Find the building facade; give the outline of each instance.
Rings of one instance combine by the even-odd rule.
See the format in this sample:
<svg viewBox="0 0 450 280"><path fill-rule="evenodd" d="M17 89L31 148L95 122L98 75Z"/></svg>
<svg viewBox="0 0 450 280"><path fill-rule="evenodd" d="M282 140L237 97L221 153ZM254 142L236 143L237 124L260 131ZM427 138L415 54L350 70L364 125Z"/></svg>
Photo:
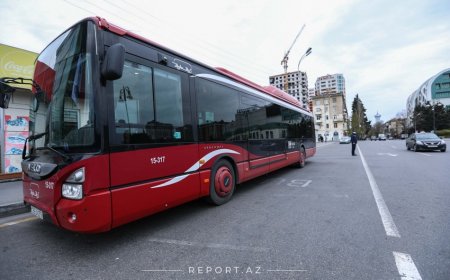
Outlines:
<svg viewBox="0 0 450 280"><path fill-rule="evenodd" d="M386 134L388 137L392 137L397 139L402 137L406 130L405 126L406 120L407 119L401 118L393 118L385 123L385 128Z"/></svg>
<svg viewBox="0 0 450 280"><path fill-rule="evenodd" d="M310 110L309 103L310 103L310 99L308 95L308 80L306 72L296 71L294 72L290 72L285 74L281 74L270 76L269 79L270 85L274 86L286 92L296 98L301 104L302 108Z"/></svg>
<svg viewBox="0 0 450 280"><path fill-rule="evenodd" d="M15 89L7 109L0 108L0 122L1 126L0 135L0 142L1 164L0 175L11 173L20 174L21 170L22 152L25 140L28 136L29 132L29 112L31 100L31 85L9 84ZM32 79L34 70L34 62L37 57L36 53L31 52L5 45L0 44L0 78L20 78Z"/></svg>
<svg viewBox="0 0 450 280"><path fill-rule="evenodd" d="M414 107L419 106L425 105L428 101L431 104L442 104L448 109L450 109L450 68L443 70L427 80L416 90L408 97L406 106L407 114L407 126L411 128L414 117Z"/></svg>
<svg viewBox="0 0 450 280"><path fill-rule="evenodd" d="M346 93L345 90L345 80L342 74L336 74L332 75L328 75L317 78L314 91L316 96L311 97L316 130L316 135L318 142L322 139L325 141L339 141L340 138L345 135L348 128L347 123Z"/></svg>
<svg viewBox="0 0 450 280"><path fill-rule="evenodd" d="M329 74L324 76L317 78L315 85L315 92L316 96L320 96L326 94L342 94L345 98L346 96L345 85L345 80L342 74L335 74L331 75Z"/></svg>

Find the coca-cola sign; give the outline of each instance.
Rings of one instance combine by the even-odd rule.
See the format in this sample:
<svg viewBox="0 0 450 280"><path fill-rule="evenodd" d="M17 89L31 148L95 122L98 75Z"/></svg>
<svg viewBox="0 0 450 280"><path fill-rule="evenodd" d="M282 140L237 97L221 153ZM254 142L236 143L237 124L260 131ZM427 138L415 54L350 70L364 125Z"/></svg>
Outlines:
<svg viewBox="0 0 450 280"><path fill-rule="evenodd" d="M37 57L36 53L31 52L6 45L0 44L0 77L10 77L14 78L19 77L23 78L32 79L35 65L35 61ZM18 87L29 88L31 87L28 85L14 85Z"/></svg>
<svg viewBox="0 0 450 280"><path fill-rule="evenodd" d="M20 65L13 61L9 61L3 66L5 71L6 72L10 72L15 73L18 75L27 76L31 77L33 74L34 69L34 65Z"/></svg>

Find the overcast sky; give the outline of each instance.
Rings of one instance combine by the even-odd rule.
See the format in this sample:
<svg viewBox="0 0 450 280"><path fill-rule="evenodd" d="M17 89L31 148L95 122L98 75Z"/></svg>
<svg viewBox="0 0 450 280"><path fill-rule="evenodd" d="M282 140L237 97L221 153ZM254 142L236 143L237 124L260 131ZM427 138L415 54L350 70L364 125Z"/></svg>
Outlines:
<svg viewBox="0 0 450 280"><path fill-rule="evenodd" d="M406 98L425 81L439 72L450 67L450 0L372 0L291 0L140 0L40 0L0 0L2 19L0 26L0 43L36 52L40 52L49 42L71 25L83 18L97 15L105 18L109 21L212 66L221 66L262 85L268 85L268 76L284 72L280 62L302 26L306 25L289 56L288 71L296 71L299 60L308 47L312 47L312 54L302 61L299 69L308 73L309 88L314 87L317 77L329 74L342 73L346 81L347 102L349 110L354 97L357 93L367 109L368 118L374 123L374 116L377 111L382 115L382 120L387 121L406 108Z"/></svg>

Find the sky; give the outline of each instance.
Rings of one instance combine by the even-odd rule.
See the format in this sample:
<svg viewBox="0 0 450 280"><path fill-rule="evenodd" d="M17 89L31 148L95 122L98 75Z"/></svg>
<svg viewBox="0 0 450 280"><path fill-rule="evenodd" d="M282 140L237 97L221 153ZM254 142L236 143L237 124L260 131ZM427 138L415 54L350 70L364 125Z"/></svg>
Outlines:
<svg viewBox="0 0 450 280"><path fill-rule="evenodd" d="M81 19L92 16L100 16L111 22L211 66L226 68L260 85L269 85L269 75L284 73L281 61L303 25L304 29L289 53L288 71L296 71L301 57L310 46L313 52L301 61L300 70L307 72L309 89L313 87L317 78L329 74L343 73L346 84L347 106L350 112L353 99L357 93L365 106L368 119L375 123L374 115L379 112L383 121L387 121L406 109L407 97L429 78L450 67L450 0L444 0L333 0L177 0L20 0L0 0L0 9L2 16L0 43L35 52L39 52L63 31Z"/></svg>

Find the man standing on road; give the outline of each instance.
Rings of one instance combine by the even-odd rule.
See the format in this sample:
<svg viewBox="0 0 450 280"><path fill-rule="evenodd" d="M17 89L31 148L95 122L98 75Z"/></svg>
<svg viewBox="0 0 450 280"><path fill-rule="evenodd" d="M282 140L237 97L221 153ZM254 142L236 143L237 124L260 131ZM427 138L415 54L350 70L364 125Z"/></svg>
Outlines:
<svg viewBox="0 0 450 280"><path fill-rule="evenodd" d="M356 132L353 132L351 138L352 152L352 156L356 156L355 152L357 141L357 137Z"/></svg>

